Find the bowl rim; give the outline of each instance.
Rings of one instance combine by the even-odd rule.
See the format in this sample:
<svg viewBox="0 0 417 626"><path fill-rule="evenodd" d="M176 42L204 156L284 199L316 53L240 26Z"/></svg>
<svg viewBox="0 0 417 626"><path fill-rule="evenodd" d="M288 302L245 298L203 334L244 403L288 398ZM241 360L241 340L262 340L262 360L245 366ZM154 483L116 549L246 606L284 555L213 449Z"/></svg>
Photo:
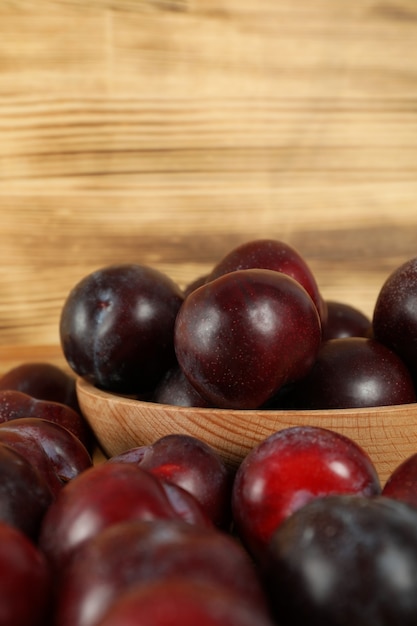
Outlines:
<svg viewBox="0 0 417 626"><path fill-rule="evenodd" d="M381 413L406 413L415 408L417 413L417 401L412 403L395 404L364 407L358 407L319 409L271 409L265 408L243 409L193 406L187 406L159 403L149 400L143 400L127 395L103 389L96 386L85 377L77 377L76 382L77 393L87 393L102 399L123 404L127 406L149 407L156 411L160 409L161 411L174 410L185 414L198 412L209 415L213 413L226 415L247 416L254 413L268 416L291 415L295 417L302 416L327 415L330 417L335 417L341 414L344 416L355 415L377 415Z"/></svg>

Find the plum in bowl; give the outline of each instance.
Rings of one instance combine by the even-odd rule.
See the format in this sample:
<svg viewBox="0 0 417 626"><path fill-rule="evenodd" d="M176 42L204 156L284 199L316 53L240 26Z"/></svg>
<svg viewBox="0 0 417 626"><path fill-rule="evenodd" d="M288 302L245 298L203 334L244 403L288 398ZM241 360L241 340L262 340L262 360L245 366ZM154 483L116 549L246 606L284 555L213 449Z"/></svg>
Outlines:
<svg viewBox="0 0 417 626"><path fill-rule="evenodd" d="M416 374L411 365L417 358L417 320L413 303L417 296L417 259L412 260L388 278L379 295L372 321L354 314L354 336L340 336L340 306L337 334L334 327L335 307L323 300L313 276L300 258L281 242L256 241L231 252L202 284L183 293L169 277L144 266L126 265L103 268L84 278L70 293L62 310L60 332L64 355L77 376L78 402L105 452L114 456L133 446L146 445L167 434L186 433L211 444L230 465L237 466L253 447L272 433L289 426L316 425L345 434L362 446L374 460L382 482L408 455L414 453L417 430ZM176 368L198 396L188 404L174 401L159 389ZM398 337L398 329L406 328L406 336Z"/></svg>

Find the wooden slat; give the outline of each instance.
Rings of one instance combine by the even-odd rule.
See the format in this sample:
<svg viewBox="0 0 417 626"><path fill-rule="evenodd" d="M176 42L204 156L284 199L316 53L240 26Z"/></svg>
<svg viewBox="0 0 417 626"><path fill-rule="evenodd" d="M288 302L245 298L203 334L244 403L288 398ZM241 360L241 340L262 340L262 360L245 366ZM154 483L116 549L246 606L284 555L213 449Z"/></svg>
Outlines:
<svg viewBox="0 0 417 626"><path fill-rule="evenodd" d="M58 318L66 294L78 279L96 267L113 262L136 261L154 265L184 285L205 272L231 247L253 237L274 236L294 245L310 262L325 296L348 301L370 314L379 288L390 270L417 252L417 60L415 52L417 9L413 0L334 2L330 0L150 0L16 0L0 3L0 345L58 345Z"/></svg>

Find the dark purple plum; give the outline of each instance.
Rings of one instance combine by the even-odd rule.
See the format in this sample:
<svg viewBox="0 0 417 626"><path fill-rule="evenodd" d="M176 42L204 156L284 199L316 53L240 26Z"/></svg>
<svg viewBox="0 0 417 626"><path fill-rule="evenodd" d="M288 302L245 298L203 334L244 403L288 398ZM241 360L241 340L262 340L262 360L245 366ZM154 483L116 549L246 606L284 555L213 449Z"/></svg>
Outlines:
<svg viewBox="0 0 417 626"><path fill-rule="evenodd" d="M378 295L374 309L372 322L374 337L398 354L403 360L411 371L415 383L417 383L417 257L407 261L394 270L387 278L382 286Z"/></svg>
<svg viewBox="0 0 417 626"><path fill-rule="evenodd" d="M94 437L86 419L79 413L66 404L47 400L41 400L31 396L21 391L8 389L6 390L0 390L0 423L7 422L29 417L39 418L53 422L65 428L71 432L81 441L90 452L94 441Z"/></svg>
<svg viewBox="0 0 417 626"><path fill-rule="evenodd" d="M46 362L26 362L20 364L6 372L0 379L0 390L7 390L7 389L20 391L39 400L46 400L68 405L75 410L80 411L76 394L75 377L70 375L65 371L56 365Z"/></svg>
<svg viewBox="0 0 417 626"><path fill-rule="evenodd" d="M311 501L292 515L276 530L269 545L265 579L276 622L281 626L346 626L415 626L417 617L417 509L400 502L384 497L367 498L354 496L332 496Z"/></svg>
<svg viewBox="0 0 417 626"><path fill-rule="evenodd" d="M162 404L166 404L176 406L201 407L209 407L210 405L206 399L202 397L189 381L182 370L177 366L168 371L156 387L152 396L152 401Z"/></svg>
<svg viewBox="0 0 417 626"><path fill-rule="evenodd" d="M372 324L370 318L357 308L347 303L338 301L326 300L327 310L327 318L326 322L323 326L323 340L348 337L353 336L366 337L370 336Z"/></svg>
<svg viewBox="0 0 417 626"><path fill-rule="evenodd" d="M6 444L0 444L0 522L8 524L18 529L27 535L32 540L37 541L41 523L54 498L53 493L45 476L40 470L19 452Z"/></svg>
<svg viewBox="0 0 417 626"><path fill-rule="evenodd" d="M175 362L173 336L175 319L179 308L184 298L182 291L175 282L158 270L145 266L133 264L123 264L102 268L86 276L72 289L63 305L60 320L60 336L62 348L69 365L79 375L87 378L97 386L110 391L133 394L146 392L152 389L164 374Z"/></svg>
<svg viewBox="0 0 417 626"><path fill-rule="evenodd" d="M354 408L396 405L416 402L416 394L411 374L398 355L376 340L362 337L347 337L323 342L313 366L305 378L293 386L290 397L285 399L293 408L312 409Z"/></svg>
<svg viewBox="0 0 417 626"><path fill-rule="evenodd" d="M178 314L175 329L175 348L179 365L190 382L210 404L223 408L247 409L260 407L277 392L279 388L290 381L304 377L314 363L321 341L321 325L317 310L312 300L304 288L292 278L280 272L260 269L248 269L228 273L199 287L186 298Z"/></svg>
<svg viewBox="0 0 417 626"><path fill-rule="evenodd" d="M223 257L211 271L205 280L212 280L229 272L244 269L267 269L281 272L290 276L302 285L310 295L318 310L322 324L327 319L327 306L321 295L317 282L314 275L306 261L293 247L282 241L274 239L255 239L237 246Z"/></svg>

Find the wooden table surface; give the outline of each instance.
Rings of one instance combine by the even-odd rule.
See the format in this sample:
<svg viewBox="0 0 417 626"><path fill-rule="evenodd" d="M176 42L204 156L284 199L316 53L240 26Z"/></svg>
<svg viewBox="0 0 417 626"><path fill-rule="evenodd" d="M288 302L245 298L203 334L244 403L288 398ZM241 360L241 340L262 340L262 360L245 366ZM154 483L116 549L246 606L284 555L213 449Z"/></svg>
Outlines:
<svg viewBox="0 0 417 626"><path fill-rule="evenodd" d="M71 287L90 270L112 262L132 261L154 265L184 285L207 270L232 246L255 237L275 237L293 245L310 263L325 297L346 300L370 314L382 281L399 263L417 254L417 7L414 0L336 2L327 0L15 0L0 3L0 344L12 359L18 346L46 346L47 353L58 345L58 320L63 301Z"/></svg>

